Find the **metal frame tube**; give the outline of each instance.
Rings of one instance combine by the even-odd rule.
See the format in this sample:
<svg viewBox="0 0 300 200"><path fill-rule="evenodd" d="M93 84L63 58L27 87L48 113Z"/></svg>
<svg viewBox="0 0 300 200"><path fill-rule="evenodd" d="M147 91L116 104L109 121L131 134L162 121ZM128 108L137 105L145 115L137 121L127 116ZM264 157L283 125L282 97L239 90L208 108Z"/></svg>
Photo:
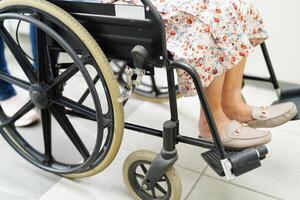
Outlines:
<svg viewBox="0 0 300 200"><path fill-rule="evenodd" d="M194 68L193 68L189 65L181 62L173 61L172 61L170 65L167 67L174 69L181 69L187 72L192 78L196 88L200 103L201 103L203 110L209 126L214 142L216 150L220 156L221 160L226 158L225 151L224 147L222 143L217 129L216 124L214 120L207 100L204 91L201 81L197 73Z"/></svg>
<svg viewBox="0 0 300 200"><path fill-rule="evenodd" d="M175 84L174 69L170 68L171 69L167 69L167 79L168 83L169 97L170 106L171 116L171 120L175 122L178 122L178 114L177 101L176 88Z"/></svg>
<svg viewBox="0 0 300 200"><path fill-rule="evenodd" d="M203 140L195 138L193 138L181 135L178 135L176 139L176 142L180 142L182 143L200 147L210 149L214 149L215 147L215 145L213 143ZM142 126L134 124L129 123L125 123L125 129L131 130L136 132L145 134L158 137L163 137L163 131L155 129Z"/></svg>
<svg viewBox="0 0 300 200"><path fill-rule="evenodd" d="M244 79L258 81L267 82L272 83L272 80L269 78L255 76L249 75L244 75Z"/></svg>
<svg viewBox="0 0 300 200"><path fill-rule="evenodd" d="M270 76L271 81L275 90L279 89L280 87L276 76L275 73L270 57L268 51L267 47L265 42L264 41L261 45L261 49L267 66Z"/></svg>

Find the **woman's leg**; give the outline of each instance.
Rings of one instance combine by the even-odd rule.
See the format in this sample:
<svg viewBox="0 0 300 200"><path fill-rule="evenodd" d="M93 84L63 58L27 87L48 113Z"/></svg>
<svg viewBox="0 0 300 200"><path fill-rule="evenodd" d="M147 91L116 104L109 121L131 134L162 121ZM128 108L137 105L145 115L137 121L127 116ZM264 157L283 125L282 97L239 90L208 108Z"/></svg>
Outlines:
<svg viewBox="0 0 300 200"><path fill-rule="evenodd" d="M220 134L221 136L225 128L230 121L227 117L223 111L221 103L222 101L222 93L223 85L225 77L225 74L219 76L205 89L205 93L215 121ZM210 131L204 114L202 108L200 114L199 126L200 136L206 138L211 137Z"/></svg>
<svg viewBox="0 0 300 200"><path fill-rule="evenodd" d="M14 89L11 84L8 83L4 81L0 80L0 101L2 101L10 98L16 95L16 93ZM4 43L2 38L0 36L0 72L2 72L6 74L9 74L7 67L7 64L5 59L4 50Z"/></svg>
<svg viewBox="0 0 300 200"><path fill-rule="evenodd" d="M226 85L226 78L227 74L223 73L222 75L215 78L211 84L205 89L205 93L211 109L214 120L215 120L218 131L225 148L230 148L241 149L263 145L271 141L271 135L269 131L261 130L254 129L246 126L227 117L223 110L222 102L224 95L222 95L224 88L228 87ZM202 110L201 110L199 126L200 136L204 138L211 138L211 133L209 128L205 117ZM240 66L235 66L233 70L240 71Z"/></svg>
<svg viewBox="0 0 300 200"><path fill-rule="evenodd" d="M241 62L230 70L225 73L225 78L223 86L222 97L222 107L224 111L228 118L232 120L236 120L240 122L248 122L252 120L253 120L252 116L251 114L252 110L251 106L247 105L243 100L241 92L243 77L245 67L247 59L248 58L244 58Z"/></svg>

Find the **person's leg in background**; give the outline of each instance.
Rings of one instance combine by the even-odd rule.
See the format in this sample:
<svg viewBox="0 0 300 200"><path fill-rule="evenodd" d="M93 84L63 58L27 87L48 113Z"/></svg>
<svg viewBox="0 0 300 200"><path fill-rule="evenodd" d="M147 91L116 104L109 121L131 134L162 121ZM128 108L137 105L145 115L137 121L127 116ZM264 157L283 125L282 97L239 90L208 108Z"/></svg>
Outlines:
<svg viewBox="0 0 300 200"><path fill-rule="evenodd" d="M15 90L12 85L4 81L0 80L0 104L5 113L9 116L13 116L20 108L24 106L24 100L18 96ZM39 118L37 114L33 109L26 114L18 120L15 122L15 126L19 127L28 126L37 122ZM4 73L9 74L5 57L4 47L4 43L2 38L0 36L0 71ZM36 40L32 37L34 37L31 33L30 35L34 42ZM35 49L34 47L33 50ZM36 50L35 53L36 55Z"/></svg>
<svg viewBox="0 0 300 200"><path fill-rule="evenodd" d="M36 42L37 34L37 29L34 25L30 24L30 39L31 43L32 57L34 61L34 65L35 69L37 66L35 65L37 65L36 61L37 57L37 40Z"/></svg>
<svg viewBox="0 0 300 200"><path fill-rule="evenodd" d="M3 101L8 99L16 95L16 92L12 86L12 85L2 80L0 80L0 101ZM0 72L7 74L9 74L7 67L7 64L5 59L4 48L4 43L2 38L0 36Z"/></svg>

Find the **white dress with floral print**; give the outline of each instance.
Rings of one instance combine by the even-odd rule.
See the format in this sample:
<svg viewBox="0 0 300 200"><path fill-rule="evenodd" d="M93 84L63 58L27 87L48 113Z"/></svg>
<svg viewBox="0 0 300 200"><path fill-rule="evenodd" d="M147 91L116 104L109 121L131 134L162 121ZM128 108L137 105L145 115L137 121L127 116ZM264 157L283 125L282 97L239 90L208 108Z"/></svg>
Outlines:
<svg viewBox="0 0 300 200"><path fill-rule="evenodd" d="M165 23L167 38L167 49L174 55L174 59L187 63L194 67L201 78L204 87L208 87L215 77L216 77L237 64L252 52L254 46L259 45L251 43L251 39L259 39L258 41L263 42L268 36L264 28L262 19L252 0L151 0L161 15ZM180 92L185 96L194 96L196 93L193 82L188 74L185 71L177 70ZM140 0L120 0L115 3L141 4Z"/></svg>

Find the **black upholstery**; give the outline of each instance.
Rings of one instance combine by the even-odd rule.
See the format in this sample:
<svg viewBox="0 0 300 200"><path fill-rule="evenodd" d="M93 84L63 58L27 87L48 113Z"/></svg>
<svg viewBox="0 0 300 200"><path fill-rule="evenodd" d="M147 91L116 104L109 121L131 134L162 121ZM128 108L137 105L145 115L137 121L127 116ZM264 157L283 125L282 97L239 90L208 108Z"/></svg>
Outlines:
<svg viewBox="0 0 300 200"><path fill-rule="evenodd" d="M149 6L139 7L145 9L145 19L129 19L116 17L115 6L114 4L89 3L79 2L73 2L54 0L49 1L57 5L75 17L91 34L96 40L108 58L121 59L131 61L130 51L137 45L141 45L148 50L149 55L146 63L150 65L155 65L156 67L163 66L165 62L167 62L168 54L166 48L165 34L162 19L151 3L150 10Z"/></svg>

